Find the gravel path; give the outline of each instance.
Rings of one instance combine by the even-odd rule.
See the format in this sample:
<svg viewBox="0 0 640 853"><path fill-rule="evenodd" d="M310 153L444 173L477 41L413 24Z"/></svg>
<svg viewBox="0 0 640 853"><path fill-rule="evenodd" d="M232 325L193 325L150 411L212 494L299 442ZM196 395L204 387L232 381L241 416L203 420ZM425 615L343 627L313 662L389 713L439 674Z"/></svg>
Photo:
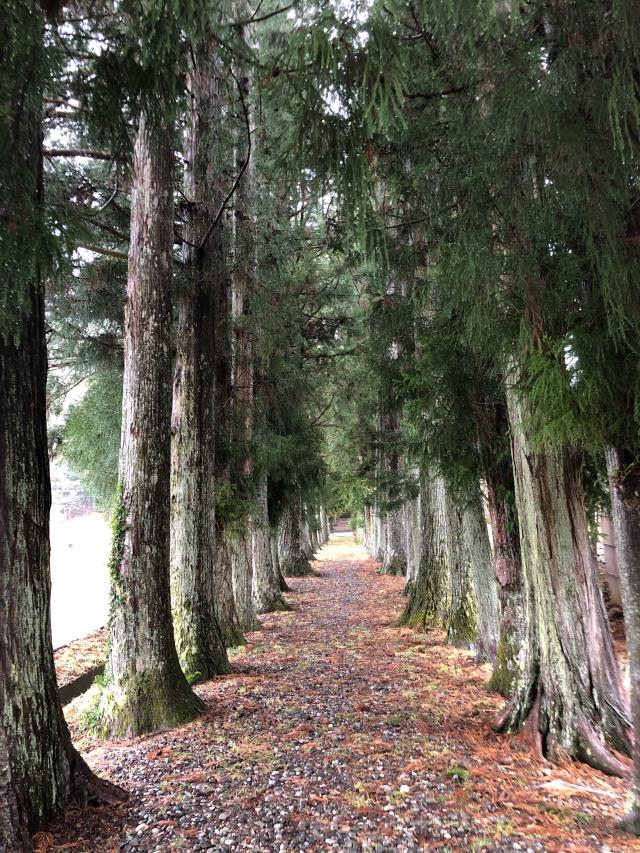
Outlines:
<svg viewBox="0 0 640 853"><path fill-rule="evenodd" d="M77 704L70 713L70 724L93 768L129 790L129 802L115 809L70 810L62 821L37 838L41 850L98 851L296 851L541 850L610 851L640 849L615 833L614 820L623 807L624 786L576 765L553 769L531 755L517 742L491 734L491 717L501 702L485 690L486 669L475 664L468 653L443 646L440 632L420 634L393 626L402 606L402 579L379 576L363 550L340 536L322 551L318 577L293 580L292 612L262 616L263 629L250 635L247 649L233 657L234 675L199 686L208 709L197 721L180 729L128 742L97 742L81 730L87 713Z"/></svg>

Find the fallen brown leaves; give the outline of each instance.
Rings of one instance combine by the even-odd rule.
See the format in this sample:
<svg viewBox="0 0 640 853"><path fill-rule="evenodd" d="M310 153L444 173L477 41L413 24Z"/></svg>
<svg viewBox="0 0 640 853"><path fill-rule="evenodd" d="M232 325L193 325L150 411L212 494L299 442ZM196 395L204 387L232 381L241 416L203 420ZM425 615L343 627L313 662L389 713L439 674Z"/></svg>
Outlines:
<svg viewBox="0 0 640 853"><path fill-rule="evenodd" d="M213 815L230 813L220 832L236 840L223 849L251 850L300 849L302 839L311 838L310 850L328 849L324 837L333 834L333 849L344 849L348 832L365 851L385 841L392 849L478 850L516 840L551 851L640 850L640 843L617 832L616 823L624 808L626 785L573 762L558 768L539 759L520 740L495 735L490 724L503 702L487 690L488 667L476 664L469 653L446 646L441 631L418 632L394 626L403 605L403 579L381 576L361 548L343 540L323 549L318 577L291 580L293 612L262 615L263 630L249 635L247 648L232 657L235 673L197 687L208 706L202 717L185 727L124 744L89 744L88 756L96 770L133 790L128 812L93 814L105 841L95 850L113 850L140 820L135 796L156 819L143 818L158 832L153 846L136 849L170 849L182 839L188 850L200 830L189 824L190 807L199 817L204 802L214 803ZM41 846L40 853L63 841L70 850L89 834L82 813L72 813ZM181 819L164 816L174 803L185 803ZM302 824L313 829L317 835L303 836ZM281 841L269 834L280 823Z"/></svg>

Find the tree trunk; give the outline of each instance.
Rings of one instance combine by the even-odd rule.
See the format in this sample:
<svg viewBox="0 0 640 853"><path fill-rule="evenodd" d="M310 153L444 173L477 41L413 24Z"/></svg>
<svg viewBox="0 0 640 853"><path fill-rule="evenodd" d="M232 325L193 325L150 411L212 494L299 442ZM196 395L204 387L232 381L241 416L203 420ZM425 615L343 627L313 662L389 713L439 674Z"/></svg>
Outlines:
<svg viewBox="0 0 640 853"><path fill-rule="evenodd" d="M477 632L475 643L477 661L495 661L497 652L500 627L500 607L491 549L480 489L478 489L472 499L463 506L462 517L463 544L469 558L469 570L476 604Z"/></svg>
<svg viewBox="0 0 640 853"><path fill-rule="evenodd" d="M428 472L423 475L421 487L420 514L420 553L417 577L413 585L408 591L408 600L403 613L398 624L417 628L444 627L447 620L449 588L449 571L447 549L446 495L444 482L440 476Z"/></svg>
<svg viewBox="0 0 640 853"><path fill-rule="evenodd" d="M364 508L364 540L363 545L366 551L371 555L373 550L373 531L372 508L369 504L366 504Z"/></svg>
<svg viewBox="0 0 640 853"><path fill-rule="evenodd" d="M135 146L126 314L122 433L118 495L114 515L114 532L110 562L111 582L110 647L108 666L108 684L102 698L103 721L113 736L136 735L162 727L169 727L191 720L204 706L191 690L180 668L173 635L170 595L170 550L171 302L173 226L173 154L169 130L148 124L142 115Z"/></svg>
<svg viewBox="0 0 640 853"><path fill-rule="evenodd" d="M243 631L254 631L261 627L256 615L253 597L253 538L254 528L253 519L248 519L248 529L231 539L232 575L234 596L239 623Z"/></svg>
<svg viewBox="0 0 640 853"><path fill-rule="evenodd" d="M10 853L26 853L33 849L30 835L72 802L114 802L126 798L123 791L95 777L72 745L58 695L52 645L50 611L49 516L51 498L46 423L46 391L47 367L44 292L33 229L41 236L43 199L40 64L43 50L43 20L38 10L25 4L9 13L7 31L19 39L18 55L32 53L33 69L23 69L19 95L1 106L2 138L11 137L11 147L3 153L20 181L21 191L11 201L11 217L16 230L3 235L2 251L11 252L14 265L10 268L3 255L2 304L0 308L0 387L3 393L0 408L0 850ZM15 60L16 44L10 40L3 47L7 61Z"/></svg>
<svg viewBox="0 0 640 853"><path fill-rule="evenodd" d="M624 825L627 830L640 836L640 469L634 456L618 449L610 448L607 452L607 465L610 481L613 520L618 564L623 598L625 628L630 669L631 703L634 737L632 784L627 814L624 819Z"/></svg>
<svg viewBox="0 0 640 853"><path fill-rule="evenodd" d="M280 520L278 546L280 570L285 577L314 575L314 572L303 549L301 528L302 520L302 505L300 497L299 488L294 487L294 491L291 501L284 511Z"/></svg>
<svg viewBox="0 0 640 853"><path fill-rule="evenodd" d="M512 692L514 679L526 654L526 616L524 608L522 572L514 487L513 468L509 446L509 427L506 400L483 404L476 407L475 416L482 468L487 491L487 500L492 532L492 550L494 574L497 581L501 612L498 647L489 687L507 698Z"/></svg>
<svg viewBox="0 0 640 853"><path fill-rule="evenodd" d="M217 212L221 199L215 131L220 118L218 80L210 47L202 42L194 47L195 65L190 75L191 109L185 139L185 193L190 202L183 254L185 281L179 294L172 418L171 570L173 616L176 645L182 668L190 678L208 678L231 670L215 615L215 426L214 403L215 369L215 299L219 276L224 275L221 224L208 237L203 247L199 248Z"/></svg>
<svg viewBox="0 0 640 853"><path fill-rule="evenodd" d="M405 538L403 514L403 508L398 508L386 513L386 527L385 544L382 565L379 571L383 574L397 576L405 576L407 567L407 556L405 546Z"/></svg>
<svg viewBox="0 0 640 853"><path fill-rule="evenodd" d="M509 387L507 394L508 411L511 428L516 501L519 522L527 632L522 663L515 677L513 697L496 725L497 730L516 731L526 724L538 749L553 758L566 753L609 773L625 774L627 768L607 749L606 742L623 751L629 751L628 713L587 531L582 482L581 455L576 449L542 450L536 447L529 432L532 411L528 400Z"/></svg>
<svg viewBox="0 0 640 853"><path fill-rule="evenodd" d="M271 526L269 527L270 535L270 549L275 572L278 578L279 588L281 592L288 592L292 590L287 583L281 570L279 555L279 547L278 542L279 538L278 529Z"/></svg>
<svg viewBox="0 0 640 853"><path fill-rule="evenodd" d="M303 506L301 517L301 523L300 527L301 531L301 537L302 547L306 558L311 562L314 558L314 551L311 540L310 529L306 516L305 510Z"/></svg>
<svg viewBox="0 0 640 853"><path fill-rule="evenodd" d="M272 539L268 516L267 497L267 482L265 477L261 483L259 495L259 514L253 527L253 597L255 609L258 614L276 611L286 611L290 608L283 596L280 586L280 577L278 565L274 563L271 545Z"/></svg>
<svg viewBox="0 0 640 853"><path fill-rule="evenodd" d="M245 640L236 607L233 585L232 552L232 545L229 541L229 535L226 527L221 527L218 523L216 537L216 563L214 579L215 593L215 606L216 620L219 626L224 645L228 648L232 648L244 645Z"/></svg>
<svg viewBox="0 0 640 853"><path fill-rule="evenodd" d="M420 493L416 497L406 502L403 508L404 514L404 522L405 546L407 557L406 583L404 593L408 595L413 585L417 579L421 548L420 501ZM418 471L414 471L414 476L419 477Z"/></svg>
<svg viewBox="0 0 640 853"><path fill-rule="evenodd" d="M477 641L477 628L476 605L470 578L470 555L465 545L463 530L463 508L447 494L446 504L447 562L449 567L450 603L447 621L447 643L460 647L471 647Z"/></svg>

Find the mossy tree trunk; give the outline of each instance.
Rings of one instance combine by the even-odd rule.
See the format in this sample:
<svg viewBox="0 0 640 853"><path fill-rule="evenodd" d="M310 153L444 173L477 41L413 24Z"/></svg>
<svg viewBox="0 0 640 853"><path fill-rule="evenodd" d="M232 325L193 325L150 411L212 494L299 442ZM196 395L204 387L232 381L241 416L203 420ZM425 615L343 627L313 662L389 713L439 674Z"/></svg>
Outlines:
<svg viewBox="0 0 640 853"><path fill-rule="evenodd" d="M208 678L231 670L215 614L215 425L214 402L215 370L215 306L218 277L224 274L224 255L222 221L209 233L221 201L219 142L217 134L221 116L219 81L210 41L205 35L194 48L194 63L189 80L191 106L185 138L185 193L189 201L183 256L185 279L177 299L178 313L172 413L171 563L172 602L176 645L182 667L189 677Z"/></svg>
<svg viewBox="0 0 640 853"><path fill-rule="evenodd" d="M624 820L625 828L640 836L640 467L635 456L624 449L608 448L607 453L607 465L609 473L617 557L622 590L625 628L630 669L631 703L634 737L632 783L627 815Z"/></svg>
<svg viewBox="0 0 640 853"><path fill-rule="evenodd" d="M182 674L174 641L170 596L170 550L171 304L173 225L173 153L169 128L148 122L142 115L135 144L127 298L125 314L125 352L122 430L119 479L120 485L114 516L114 535L111 560L111 602L109 633L108 685L102 696L102 720L113 736L138 735L157 728L170 727L191 719L204 707Z"/></svg>
<svg viewBox="0 0 640 853"><path fill-rule="evenodd" d="M441 477L432 472L427 471L422 476L420 507L420 553L416 580L408 590L408 600L398 624L417 628L442 627L446 625L449 603L449 571L447 545L447 521L445 484Z"/></svg>
<svg viewBox="0 0 640 853"><path fill-rule="evenodd" d="M495 726L498 730L517 731L526 725L539 750L552 758L568 754L606 772L624 774L626 769L606 745L625 751L630 749L628 712L590 544L587 527L582 482L582 456L577 449L554 450L536 447L530 434L532 411L528 398L509 387L507 394L521 548L527 635L522 663L513 685L513 697Z"/></svg>
<svg viewBox="0 0 640 853"><path fill-rule="evenodd" d="M10 122L12 153L19 154L25 195L12 199L12 215L24 248L10 281L4 281L5 294L15 288L16 304L2 307L13 312L8 322L0 317L0 385L3 394L0 409L0 652L0 849L9 853L25 853L32 850L31 832L39 829L70 802L113 801L124 798L124 792L95 777L73 747L58 695L51 637L50 604L49 517L51 499L46 421L46 385L47 369L44 288L37 271L38 265L25 249L34 246L28 229L42 225L39 218L43 198L40 111L41 92L33 86L37 76L25 76L25 89L0 120ZM37 11L25 6L21 21L11 21L19 27L22 50L31 55L35 67L41 58L43 20ZM13 44L5 45L10 58L13 54Z"/></svg>
<svg viewBox="0 0 640 853"><path fill-rule="evenodd" d="M313 570L303 548L302 537L302 505L299 487L294 487L290 502L282 514L279 525L278 549L280 569L284 577L313 575Z"/></svg>
<svg viewBox="0 0 640 853"><path fill-rule="evenodd" d="M268 515L267 494L267 482L265 476L260 486L258 500L259 512L253 526L253 549L252 553L253 561L253 598L255 610L259 614L275 611L284 611L290 609L282 593L280 582L280 576L278 564L274 564L271 542L272 538Z"/></svg>
<svg viewBox="0 0 640 853"><path fill-rule="evenodd" d="M462 523L463 545L468 556L470 576L476 604L477 632L475 643L476 657L479 661L495 661L497 653L500 628L500 606L490 543L481 495L479 487L462 508Z"/></svg>

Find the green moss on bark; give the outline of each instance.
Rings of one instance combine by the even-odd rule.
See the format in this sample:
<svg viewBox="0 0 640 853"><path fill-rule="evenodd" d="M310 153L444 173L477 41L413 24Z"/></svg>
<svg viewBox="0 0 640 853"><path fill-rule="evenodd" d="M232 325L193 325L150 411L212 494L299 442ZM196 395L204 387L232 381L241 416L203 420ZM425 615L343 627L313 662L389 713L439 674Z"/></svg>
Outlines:
<svg viewBox="0 0 640 853"><path fill-rule="evenodd" d="M111 737L135 737L150 731L171 728L192 721L204 708L204 703L189 689L185 689L185 685L167 680L164 673L132 672L116 685L112 678L105 687L100 704L102 727Z"/></svg>

